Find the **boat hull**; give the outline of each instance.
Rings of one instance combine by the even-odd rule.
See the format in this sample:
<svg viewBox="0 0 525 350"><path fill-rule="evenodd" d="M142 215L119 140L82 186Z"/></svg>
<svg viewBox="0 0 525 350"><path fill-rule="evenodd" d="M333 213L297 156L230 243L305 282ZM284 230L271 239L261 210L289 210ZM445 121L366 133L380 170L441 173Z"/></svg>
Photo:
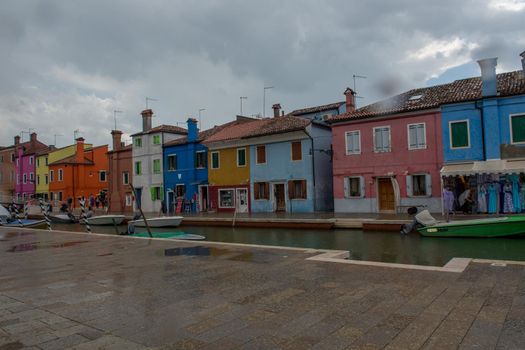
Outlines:
<svg viewBox="0 0 525 350"><path fill-rule="evenodd" d="M152 238L174 239L189 240L204 240L205 236L193 234L191 234L183 232L152 232ZM150 238L149 234L146 232L142 232L144 233L139 233L131 235L131 236L136 237L143 237Z"/></svg>
<svg viewBox="0 0 525 350"><path fill-rule="evenodd" d="M7 224L0 225L0 226L7 227L12 227L33 228L46 228L47 226L45 220L41 220L22 219L21 218L19 223L18 220L16 220Z"/></svg>
<svg viewBox="0 0 525 350"><path fill-rule="evenodd" d="M439 223L436 225L419 228L417 230L421 235L431 237L485 237L489 238L494 237L505 237L523 234L525 234L525 216L517 216L513 217L505 217L485 219L459 221L447 223Z"/></svg>
<svg viewBox="0 0 525 350"><path fill-rule="evenodd" d="M125 217L124 215L104 215L100 216L94 216L87 219L87 222L91 225L99 226L108 225L114 225L114 224L118 225L122 223L124 221Z"/></svg>
<svg viewBox="0 0 525 350"><path fill-rule="evenodd" d="M183 217L179 216L169 216L171 217L166 217L150 218L146 219L148 226L153 228L168 227L175 227L179 226L182 221ZM138 220L130 221L129 223L134 225L137 227L145 227L144 219L140 219Z"/></svg>
<svg viewBox="0 0 525 350"><path fill-rule="evenodd" d="M59 214L57 215L50 215L49 218L53 223L60 223L65 224L69 223L73 223L77 222L67 215L63 214Z"/></svg>

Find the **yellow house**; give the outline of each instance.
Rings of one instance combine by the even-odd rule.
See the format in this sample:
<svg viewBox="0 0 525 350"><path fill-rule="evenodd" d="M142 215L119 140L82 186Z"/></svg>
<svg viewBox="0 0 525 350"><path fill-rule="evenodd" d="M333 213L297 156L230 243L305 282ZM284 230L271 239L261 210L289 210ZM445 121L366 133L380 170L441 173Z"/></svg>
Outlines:
<svg viewBox="0 0 525 350"><path fill-rule="evenodd" d="M250 211L249 195L250 187L250 150L249 143L243 137L249 134L261 126L264 121L245 118L231 123L220 131L205 139L204 143L208 149L208 182L209 204L210 210L215 210L219 212L228 212L236 211L241 213Z"/></svg>
<svg viewBox="0 0 525 350"><path fill-rule="evenodd" d="M50 176L55 177L59 174L49 174L49 169L48 164L58 160L63 159L72 155L76 153L76 144L56 149L50 149L37 155L36 160L36 196L42 198L46 200L51 197L49 194L49 186ZM84 148L87 149L92 147L92 144L85 144Z"/></svg>

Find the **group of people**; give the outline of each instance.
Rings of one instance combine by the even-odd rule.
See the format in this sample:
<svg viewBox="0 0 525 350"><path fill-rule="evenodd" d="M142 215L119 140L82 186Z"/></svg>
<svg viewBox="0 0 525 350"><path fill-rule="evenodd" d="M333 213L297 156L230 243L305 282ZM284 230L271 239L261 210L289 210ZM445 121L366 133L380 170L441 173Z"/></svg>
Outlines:
<svg viewBox="0 0 525 350"><path fill-rule="evenodd" d="M459 176L445 182L443 193L444 210L446 215L458 211L467 214L477 213L482 214L486 213L491 214L503 213L504 214L521 213L525 212L525 176L516 174L508 175L488 175L485 174L468 177Z"/></svg>

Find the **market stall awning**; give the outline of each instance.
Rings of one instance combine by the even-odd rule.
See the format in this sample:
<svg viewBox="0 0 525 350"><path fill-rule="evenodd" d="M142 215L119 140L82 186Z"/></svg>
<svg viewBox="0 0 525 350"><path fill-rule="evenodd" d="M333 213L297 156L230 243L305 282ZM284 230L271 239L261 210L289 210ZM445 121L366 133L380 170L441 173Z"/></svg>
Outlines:
<svg viewBox="0 0 525 350"><path fill-rule="evenodd" d="M441 171L441 175L446 176L466 175L485 174L508 174L525 172L525 160L489 160L487 161L480 161L465 163L452 164L444 165Z"/></svg>

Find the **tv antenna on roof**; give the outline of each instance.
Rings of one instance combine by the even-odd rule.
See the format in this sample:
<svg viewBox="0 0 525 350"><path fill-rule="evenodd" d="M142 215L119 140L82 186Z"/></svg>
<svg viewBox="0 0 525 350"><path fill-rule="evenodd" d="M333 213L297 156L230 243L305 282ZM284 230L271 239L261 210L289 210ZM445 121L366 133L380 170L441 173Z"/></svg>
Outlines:
<svg viewBox="0 0 525 350"><path fill-rule="evenodd" d="M64 135L60 134L54 134L54 145L56 148L57 144L57 137L61 137Z"/></svg>
<svg viewBox="0 0 525 350"><path fill-rule="evenodd" d="M353 89L355 94L355 98L365 98L357 95L356 81L356 77L358 79L367 79L367 77L366 76L353 74ZM356 102L356 109L357 107L357 100Z"/></svg>
<svg viewBox="0 0 525 350"><path fill-rule="evenodd" d="M82 132L80 129L76 129L75 131L74 129L74 141L76 141L78 137L79 137Z"/></svg>
<svg viewBox="0 0 525 350"><path fill-rule="evenodd" d="M158 101L158 99L147 97L145 99L146 105L146 109L150 109L148 107L148 101Z"/></svg>
<svg viewBox="0 0 525 350"><path fill-rule="evenodd" d="M119 110L115 110L113 111L114 113L114 128L115 126L114 130L117 130L117 119L116 117L117 113L123 113L123 111Z"/></svg>

